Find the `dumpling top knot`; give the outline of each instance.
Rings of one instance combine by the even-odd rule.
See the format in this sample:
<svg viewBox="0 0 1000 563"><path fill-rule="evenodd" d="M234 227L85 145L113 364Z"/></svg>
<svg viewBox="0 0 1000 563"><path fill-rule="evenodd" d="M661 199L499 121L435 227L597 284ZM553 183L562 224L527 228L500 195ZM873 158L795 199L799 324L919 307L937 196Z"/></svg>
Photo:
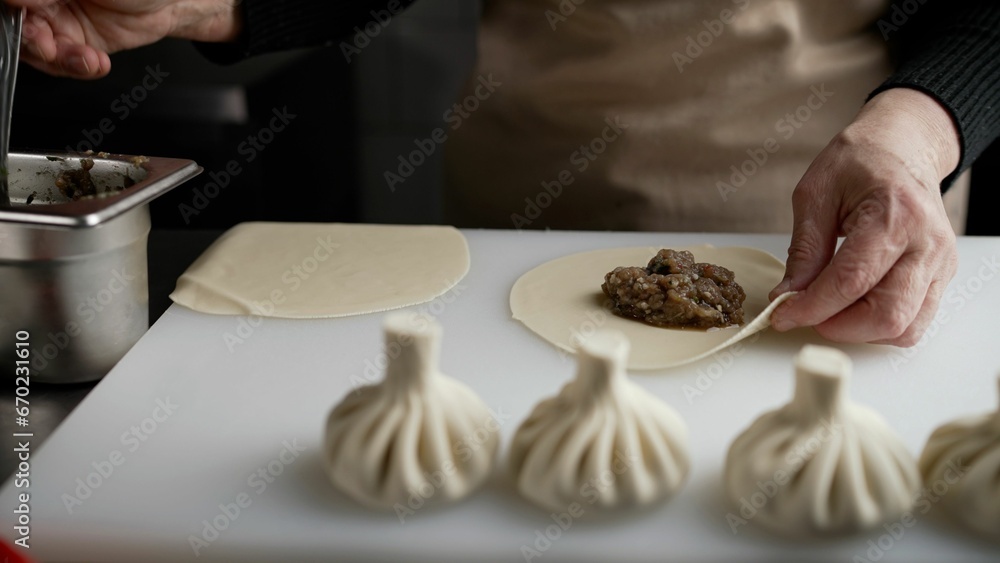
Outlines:
<svg viewBox="0 0 1000 563"><path fill-rule="evenodd" d="M624 335L616 331L600 331L579 346L576 378L564 386L558 395L539 403L516 432L511 447L509 466L519 492L531 501L547 509L564 511L576 507L586 512L650 504L669 497L681 487L689 469L686 426L669 406L629 380L624 372L630 345Z"/></svg>

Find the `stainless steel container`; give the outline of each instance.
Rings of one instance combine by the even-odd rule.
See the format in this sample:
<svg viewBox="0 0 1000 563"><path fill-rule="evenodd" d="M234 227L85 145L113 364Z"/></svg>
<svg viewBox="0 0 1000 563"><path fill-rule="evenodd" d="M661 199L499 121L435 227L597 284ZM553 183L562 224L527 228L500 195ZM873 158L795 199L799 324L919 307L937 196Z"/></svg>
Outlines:
<svg viewBox="0 0 1000 563"><path fill-rule="evenodd" d="M157 158L148 159L118 155L90 156L11 153L9 159L11 208L0 210L0 356L7 366L14 366L16 335L28 335L32 380L61 383L91 381L102 378L148 329L148 284L146 243L150 227L148 202L202 172L193 161ZM84 157L95 161L90 173L99 194L72 202L56 186L56 179L65 171L80 170Z"/></svg>

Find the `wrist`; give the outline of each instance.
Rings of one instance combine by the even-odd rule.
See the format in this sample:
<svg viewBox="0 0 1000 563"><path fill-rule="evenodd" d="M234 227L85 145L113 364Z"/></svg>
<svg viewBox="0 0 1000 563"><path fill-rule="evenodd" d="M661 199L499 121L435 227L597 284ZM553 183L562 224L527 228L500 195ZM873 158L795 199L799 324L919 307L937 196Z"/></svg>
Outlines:
<svg viewBox="0 0 1000 563"><path fill-rule="evenodd" d="M240 7L242 0L180 0L174 6L172 15L174 22L170 37L207 42L231 42L236 40L242 31L242 15Z"/></svg>
<svg viewBox="0 0 1000 563"><path fill-rule="evenodd" d="M894 88L884 91L869 100L850 127L858 127L901 148L906 147L911 154L903 155L908 169L916 176L921 176L938 184L958 167L961 157L961 144L959 131L950 113L930 95L911 88Z"/></svg>

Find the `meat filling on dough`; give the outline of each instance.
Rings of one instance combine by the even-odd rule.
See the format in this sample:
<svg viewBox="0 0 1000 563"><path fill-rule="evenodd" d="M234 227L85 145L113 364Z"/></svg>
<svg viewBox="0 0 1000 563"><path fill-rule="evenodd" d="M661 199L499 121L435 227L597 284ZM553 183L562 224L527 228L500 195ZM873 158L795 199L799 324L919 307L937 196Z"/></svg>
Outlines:
<svg viewBox="0 0 1000 563"><path fill-rule="evenodd" d="M723 327L742 324L744 320L743 303L746 297L744 290L735 280L735 274L724 267L696 262L692 252L661 249L645 267L619 267L606 274L602 290L612 301L614 314L662 327L687 327L702 328Z"/></svg>

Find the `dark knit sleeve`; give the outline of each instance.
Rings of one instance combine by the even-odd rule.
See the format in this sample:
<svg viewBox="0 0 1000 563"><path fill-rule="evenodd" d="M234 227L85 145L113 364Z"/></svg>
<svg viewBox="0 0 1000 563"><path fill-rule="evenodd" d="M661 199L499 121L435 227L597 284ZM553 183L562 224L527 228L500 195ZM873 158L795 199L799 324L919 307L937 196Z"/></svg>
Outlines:
<svg viewBox="0 0 1000 563"><path fill-rule="evenodd" d="M945 190L1000 136L1000 3L996 0L894 0L889 11L877 24L883 36L892 43L898 58L897 69L869 98L887 89L900 87L913 88L931 96L950 112L958 128L962 150L960 164L941 184Z"/></svg>
<svg viewBox="0 0 1000 563"><path fill-rule="evenodd" d="M394 16L404 11L414 0L243 0L240 6L243 30L237 42L225 44L195 43L199 51L210 60L222 64L230 64L254 55L291 49L320 46L343 42L344 56L350 56L352 50L358 51L365 46L365 42L375 38Z"/></svg>

